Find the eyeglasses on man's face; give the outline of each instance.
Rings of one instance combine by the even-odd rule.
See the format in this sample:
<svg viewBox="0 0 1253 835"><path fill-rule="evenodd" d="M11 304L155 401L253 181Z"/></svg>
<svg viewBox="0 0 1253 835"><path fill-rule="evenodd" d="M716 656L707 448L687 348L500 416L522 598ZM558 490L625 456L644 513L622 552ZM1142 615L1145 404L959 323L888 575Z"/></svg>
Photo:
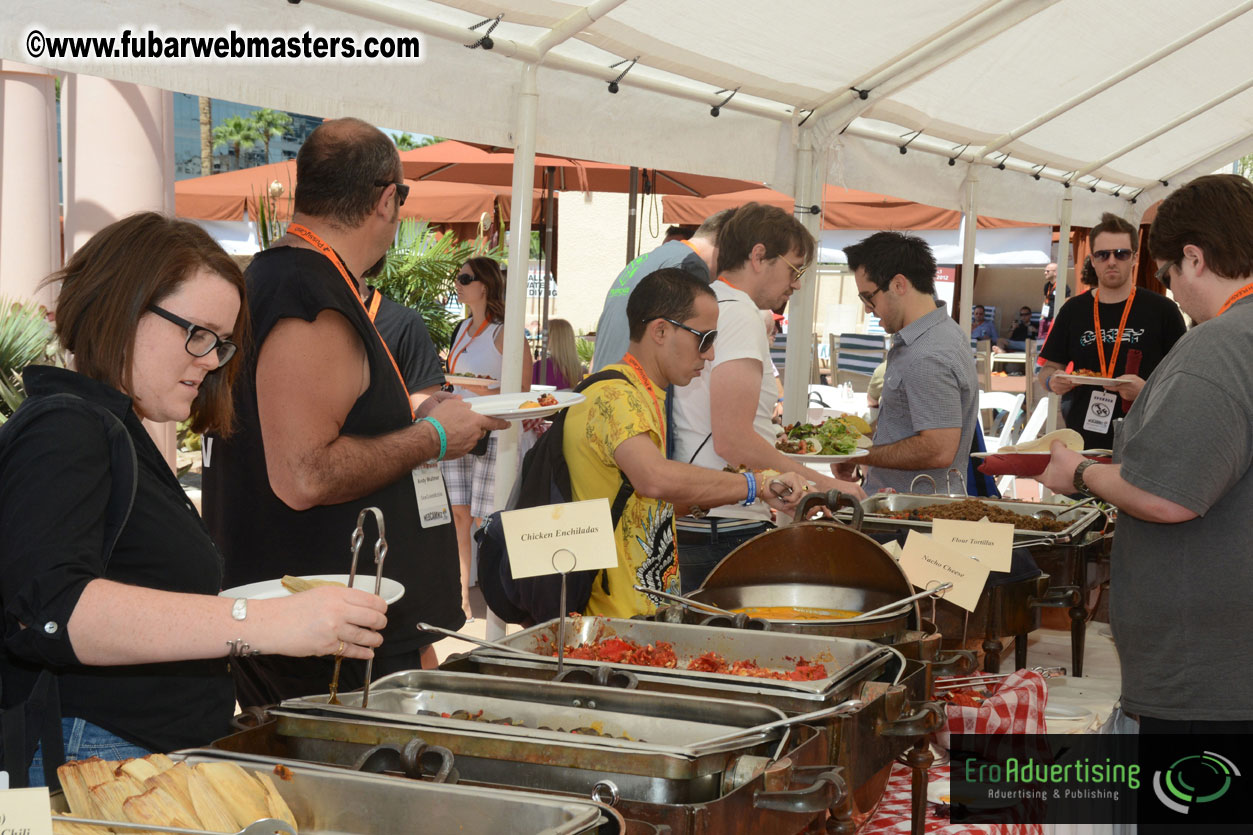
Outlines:
<svg viewBox="0 0 1253 835"><path fill-rule="evenodd" d="M1096 250L1092 254L1093 262L1104 262L1108 260L1112 257L1119 261L1127 261L1134 255L1134 251L1130 249L1121 248L1117 249Z"/></svg>
<svg viewBox="0 0 1253 835"><path fill-rule="evenodd" d="M411 187L403 182L385 181L376 181L374 184L375 187L385 187L391 185L396 185L397 205L402 207L405 203Z"/></svg>
<svg viewBox="0 0 1253 835"><path fill-rule="evenodd" d="M1163 286L1167 290L1171 290L1171 276L1170 272L1172 267L1176 266L1177 262L1171 261L1166 261L1156 272L1156 278Z"/></svg>
<svg viewBox="0 0 1253 835"><path fill-rule="evenodd" d="M798 266L792 263L785 257L781 255L777 257L785 263L793 272L796 280L800 280L808 269L809 267L808 263L803 263Z"/></svg>
<svg viewBox="0 0 1253 835"><path fill-rule="evenodd" d="M698 354L704 354L713 347L718 333L717 328L704 331L700 331L678 321L665 317L656 317L677 327L689 332L698 338Z"/></svg>
<svg viewBox="0 0 1253 835"><path fill-rule="evenodd" d="M858 297L867 307L872 308L874 307L874 299L877 294L884 292L884 287L877 287L873 292L859 292Z"/></svg>
<svg viewBox="0 0 1253 835"><path fill-rule="evenodd" d="M219 367L225 365L234 355L237 349L236 344L220 337L210 329L197 325L162 308L155 304L150 304L147 310L186 330L185 351L194 357L203 357L216 350Z"/></svg>

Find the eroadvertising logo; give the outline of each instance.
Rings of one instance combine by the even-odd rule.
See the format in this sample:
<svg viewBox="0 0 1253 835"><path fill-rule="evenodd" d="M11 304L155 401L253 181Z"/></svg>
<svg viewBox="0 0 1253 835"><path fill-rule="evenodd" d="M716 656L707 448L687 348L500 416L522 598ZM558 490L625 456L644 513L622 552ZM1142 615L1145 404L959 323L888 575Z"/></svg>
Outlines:
<svg viewBox="0 0 1253 835"><path fill-rule="evenodd" d="M1188 755L1177 760L1164 770L1155 770L1153 777L1153 787L1158 800L1168 808L1180 814L1188 815L1192 806L1219 801L1230 790L1236 777L1242 776L1236 765L1228 758L1210 751L1206 751L1201 754Z"/></svg>

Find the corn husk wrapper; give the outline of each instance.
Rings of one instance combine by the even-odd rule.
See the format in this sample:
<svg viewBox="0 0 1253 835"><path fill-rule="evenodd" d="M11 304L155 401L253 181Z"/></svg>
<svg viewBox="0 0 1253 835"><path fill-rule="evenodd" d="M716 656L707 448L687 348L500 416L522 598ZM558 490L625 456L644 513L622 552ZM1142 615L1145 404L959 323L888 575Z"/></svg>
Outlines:
<svg viewBox="0 0 1253 835"><path fill-rule="evenodd" d="M264 788L267 806L267 811L269 816L283 821L291 825L294 830L299 831L294 815L289 806L283 798L272 778L264 772L253 772L256 778Z"/></svg>
<svg viewBox="0 0 1253 835"><path fill-rule="evenodd" d="M224 833L235 833L242 829L214 786L198 769L191 769L188 776L189 793L193 804L193 808L203 830Z"/></svg>

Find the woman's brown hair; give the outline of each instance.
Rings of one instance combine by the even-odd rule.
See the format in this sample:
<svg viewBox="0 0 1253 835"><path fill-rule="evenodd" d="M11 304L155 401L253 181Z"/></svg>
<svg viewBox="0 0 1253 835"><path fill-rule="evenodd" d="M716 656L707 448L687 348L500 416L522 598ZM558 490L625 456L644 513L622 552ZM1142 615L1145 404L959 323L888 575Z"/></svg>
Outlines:
<svg viewBox="0 0 1253 835"><path fill-rule="evenodd" d="M199 225L146 211L121 219L97 233L71 257L63 269L44 280L43 285L60 284L55 311L55 329L62 346L73 354L76 371L127 393L132 390L132 358L138 322L149 306L169 296L198 269L208 269L237 287L242 305L230 339L239 346L238 356L206 377L191 408L192 431L228 436L233 426L233 385L249 347L250 327L243 275L237 265Z"/></svg>
<svg viewBox="0 0 1253 835"><path fill-rule="evenodd" d="M505 302L504 298L505 282L504 277L497 262L491 258L480 256L468 259L464 266L468 267L477 280L483 284L486 292L486 315L489 322L503 322L505 315Z"/></svg>

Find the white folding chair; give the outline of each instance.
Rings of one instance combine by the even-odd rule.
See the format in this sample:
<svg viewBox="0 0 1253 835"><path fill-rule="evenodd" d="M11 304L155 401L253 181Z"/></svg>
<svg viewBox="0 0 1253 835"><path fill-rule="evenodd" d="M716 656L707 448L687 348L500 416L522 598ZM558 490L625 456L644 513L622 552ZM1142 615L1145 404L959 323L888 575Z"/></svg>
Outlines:
<svg viewBox="0 0 1253 835"><path fill-rule="evenodd" d="M1022 412L1022 407L1026 394L1001 391L979 391L978 407L980 411L991 410L1006 412L1005 420L1000 433L996 435L990 434L995 426L995 420L988 424L988 432L985 432L985 446L990 454L1001 447L1011 444L1013 430Z"/></svg>

